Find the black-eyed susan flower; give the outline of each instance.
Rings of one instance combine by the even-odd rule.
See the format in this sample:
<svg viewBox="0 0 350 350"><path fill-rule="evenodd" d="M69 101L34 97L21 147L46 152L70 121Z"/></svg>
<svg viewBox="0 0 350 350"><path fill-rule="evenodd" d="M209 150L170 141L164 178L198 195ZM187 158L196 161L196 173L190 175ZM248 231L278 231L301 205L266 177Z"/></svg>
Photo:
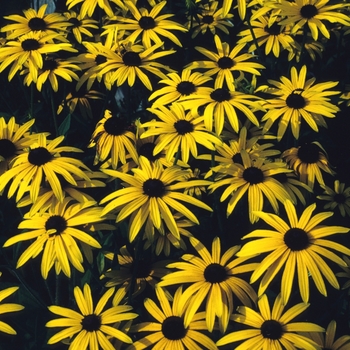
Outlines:
<svg viewBox="0 0 350 350"><path fill-rule="evenodd" d="M350 344L350 335L344 335L340 337L335 340L336 328L337 325L335 320L331 320L325 332L313 332L307 333L307 336L323 349L336 350L347 350Z"/></svg>
<svg viewBox="0 0 350 350"><path fill-rule="evenodd" d="M239 127L239 120L238 113L242 112L242 114L250 120L254 124L258 126L259 122L252 110L253 109L258 109L261 107L258 103L259 97L252 95L236 91L232 91L225 88L206 89L205 93L187 96L183 97L179 102L187 109L191 110L193 114L198 114L200 108L204 107L203 113L205 126L209 132L215 130L216 135L221 135L226 120L229 123L233 130L238 133Z"/></svg>
<svg viewBox="0 0 350 350"><path fill-rule="evenodd" d="M106 173L123 181L124 188L115 191L104 198L101 202L102 204L110 201L103 210L103 215L114 210L118 212L117 223L130 216L129 237L131 243L140 231L148 218L158 230L161 226L163 220L168 229L179 239L179 231L170 208L172 208L181 213L190 220L197 224L199 223L196 217L181 201L191 204L206 210L213 211L208 205L195 198L177 191L189 187L189 183L181 180L186 171L175 165L164 169L162 165L158 162L151 163L147 158L141 156L139 159L139 168L132 169L133 175L121 173L115 170L101 169ZM193 180L190 185L207 185L211 182L203 180Z"/></svg>
<svg viewBox="0 0 350 350"><path fill-rule="evenodd" d="M93 37L93 30L99 28L98 26L98 22L95 20L91 18L83 17L79 14L73 11L63 12L63 14L71 25L68 29L73 33L74 37L78 43L82 43L83 37L83 35L89 37Z"/></svg>
<svg viewBox="0 0 350 350"><path fill-rule="evenodd" d="M339 284L334 273L322 257L324 257L342 266L346 266L346 262L336 255L333 250L350 256L350 249L338 243L324 238L338 233L347 233L349 228L337 226L318 225L323 221L332 216L334 212L322 212L311 216L317 204L308 205L299 219L295 208L290 200L285 200L284 205L289 223L283 220L280 216L260 211L253 213L274 229L261 229L255 230L241 239L253 238L254 240L243 245L238 255L244 257L259 252L259 254L268 253L255 270L251 277L251 283L255 282L263 275L259 288L258 295L262 295L280 270L284 267L281 282L281 297L284 304L288 302L292 289L295 273L297 272L300 295L304 303L308 303L310 290L309 285L311 277L320 293L326 297L327 293L324 278L335 288L339 289Z"/></svg>
<svg viewBox="0 0 350 350"><path fill-rule="evenodd" d="M31 8L24 10L23 11L24 16L16 14L3 17L7 20L12 21L17 23L7 24L1 28L1 32L7 32L7 39L10 40L15 39L25 34L31 33L46 34L56 34L65 32L67 27L71 25L62 14L53 12L53 13L46 14L46 11L48 4L44 4L36 11L35 9Z"/></svg>
<svg viewBox="0 0 350 350"><path fill-rule="evenodd" d="M136 333L148 332L150 333L138 340L128 347L127 350L156 349L172 349L176 348L183 349L204 349L217 350L215 343L210 338L210 337L201 332L206 331L205 314L202 312L195 314L188 321L186 325L184 321L184 316L193 299L186 297L182 291L182 286L176 290L171 306L166 294L161 287L156 287L156 293L160 308L152 299L148 298L143 302L148 313L156 320L152 322L145 322L137 324L131 327L131 332Z"/></svg>
<svg viewBox="0 0 350 350"><path fill-rule="evenodd" d="M345 187L345 183L342 183L338 180L334 180L334 189L328 186L324 185L322 186L324 190L322 195L317 196L318 199L329 202L324 205L324 209L329 209L333 211L337 207L344 218L346 215L350 216L350 187Z"/></svg>
<svg viewBox="0 0 350 350"><path fill-rule="evenodd" d="M132 306L116 304L109 308L105 308L107 303L115 292L115 288L111 288L106 291L99 300L94 308L93 299L90 286L85 283L82 291L77 285L74 289L74 297L79 311L68 308L55 305L49 306L49 310L56 315L61 316L61 318L53 319L46 323L46 327L52 328L61 327L66 327L54 335L48 340L48 344L54 344L68 338L70 342L69 349L94 350L98 350L100 347L104 349L114 349L110 341L115 338L125 343L132 343L132 339L124 332L114 327L116 322L125 321L135 319L138 315L132 312Z"/></svg>
<svg viewBox="0 0 350 350"><path fill-rule="evenodd" d="M120 254L117 254L118 264L119 264L118 269L109 270L103 275L110 280L104 285L109 288L111 287L120 286L120 288L124 288L126 293L133 286L132 296L140 295L145 289L147 285L150 285L153 289L163 276L170 271L165 267L169 261L153 261L145 257L136 256L136 261L135 258L135 250L131 254L125 245L119 249Z"/></svg>
<svg viewBox="0 0 350 350"><path fill-rule="evenodd" d="M318 344L308 337L297 333L298 332L324 332L323 328L316 324L308 322L290 322L308 308L310 304L304 303L300 303L293 306L283 313L285 306L280 294L276 297L274 304L271 310L267 296L265 294L258 300L259 313L247 306L239 306L237 310L237 314L232 315L232 320L239 323L252 327L227 334L216 343L219 346L234 343L240 341L240 345L235 346L235 350L244 350L248 349L252 350L271 349L287 349L294 350L298 349L319 350Z"/></svg>
<svg viewBox="0 0 350 350"><path fill-rule="evenodd" d="M80 272L84 272L83 259L78 243L82 242L94 248L101 248L99 242L89 234L89 230L94 228L92 224L102 222L106 217L101 215L102 208L94 207L95 202L75 203L71 203L72 198L66 197L61 204L55 199L49 208L44 212L37 213L31 217L26 214L23 221L19 224L18 228L28 230L28 231L14 236L10 238L5 242L4 247L8 247L19 242L35 239L35 241L22 253L17 262L17 268L22 266L31 258L35 258L43 251L41 263L41 273L43 278L47 279L49 272L54 265L57 276L62 270L66 276L71 277L71 269L70 264Z"/></svg>
<svg viewBox="0 0 350 350"><path fill-rule="evenodd" d="M279 57L281 50L291 50L294 40L290 33L290 28L279 25L281 18L272 13L267 16L260 16L254 20L250 21L250 25L253 29L246 29L237 34L242 37L237 43L239 44L244 43L251 44L248 50L250 52L257 50L256 42L258 46L265 46L265 56L272 52L275 57ZM255 36L255 40L253 39L253 35Z"/></svg>
<svg viewBox="0 0 350 350"><path fill-rule="evenodd" d="M30 128L31 128L35 121L33 118L21 126L16 123L15 117L10 118L7 124L4 117L0 117L0 175L5 173L9 169L9 165L14 158L21 153L25 152L25 149L29 147L35 140L36 136L35 134L29 135Z"/></svg>
<svg viewBox="0 0 350 350"><path fill-rule="evenodd" d="M331 175L336 174L331 168L329 163L327 153L319 142L314 141L310 143L305 143L298 147L293 147L284 151L282 154L282 158L287 162L289 167L295 171L301 181L306 184L313 190L316 180L321 186L325 186L322 171Z"/></svg>
<svg viewBox="0 0 350 350"><path fill-rule="evenodd" d="M200 94L211 88L201 86L212 79L210 77L202 74L198 72L193 72L189 69L185 69L181 72L181 76L176 72L174 72L167 74L167 79L163 79L159 81L159 83L167 85L154 91L149 98L150 101L156 99L153 103L154 106L159 105L166 105L176 101L180 99L181 97Z"/></svg>
<svg viewBox="0 0 350 350"><path fill-rule="evenodd" d="M15 157L11 163L11 169L0 176L0 192L3 191L7 184L12 180L11 184L8 190L8 198L12 197L17 190L16 201L19 201L23 196L25 192L29 191L32 202L37 199L43 180L47 180L55 195L59 202L63 200L64 196L58 176L59 174L69 183L76 185L76 182L72 175L72 173L87 181L91 180L82 169L89 171L89 168L80 160L70 157L61 156L60 152L84 152L78 148L67 146L58 146L64 140L64 136L60 136L53 140L47 140L45 133L40 133L36 142L32 143L29 150Z"/></svg>
<svg viewBox="0 0 350 350"><path fill-rule="evenodd" d="M160 140L155 147L153 151L155 155L166 148L166 158L169 162L178 151L180 156L183 162L188 163L190 154L196 158L198 154L197 143L214 152L216 145L221 145L222 141L215 135L206 129L204 123L204 118L197 115L193 115L191 111L186 113L181 105L174 103L168 108L164 106L158 105L154 108L147 109L161 120L159 121L153 120L142 125L149 128L141 136L141 138L158 135Z"/></svg>
<svg viewBox="0 0 350 350"><path fill-rule="evenodd" d="M319 31L321 32L323 36L329 39L330 38L330 34L324 22L327 21L333 23L340 23L344 25L350 25L350 17L338 10L344 9L347 5L345 3L329 4L330 0L297 0L291 1L281 0L280 2L276 2L271 5L275 8L280 10L280 15L287 18L280 22L283 25L294 24L291 33L292 34L296 33L299 29L304 27L307 24L314 40L317 40Z"/></svg>
<svg viewBox="0 0 350 350"><path fill-rule="evenodd" d="M237 204L246 193L248 194L248 204L249 218L252 223L256 222L259 218L253 213L257 210L262 211L264 204L264 195L277 214L279 208L277 200L283 202L290 198L288 193L280 182L273 177L277 174L292 172L286 167L284 162L265 162L265 158L259 158L253 161L246 150L242 149L240 152L242 163L237 162L223 167L218 168L221 174L219 179L208 187L213 191L217 190L220 186L227 186L221 196L220 201L224 201L231 196L227 206L227 216L231 215Z"/></svg>
<svg viewBox="0 0 350 350"><path fill-rule="evenodd" d="M180 258L185 261L172 263L167 266L170 268L176 268L180 270L167 274L158 285L162 287L181 283L184 284L190 284L185 290L183 294L184 298L178 307L183 308L187 300L193 296L193 300L188 306L184 318L184 325L186 328L205 299L205 316L207 328L212 333L215 320L218 316L220 331L225 332L228 325L229 319L234 309L234 297L239 299L245 305L251 305L251 301L256 302L256 293L248 282L237 276L242 273L254 270L257 264L250 264L242 265L248 258L237 258L236 254L239 250L241 246L234 246L230 248L222 255L220 237L215 237L212 243L212 250L211 255L203 244L194 237L189 237L190 242L200 256L201 257L191 254L185 254Z"/></svg>
<svg viewBox="0 0 350 350"><path fill-rule="evenodd" d="M233 27L233 23L230 21L233 17L233 15L228 13L224 17L222 13L223 11L222 7L218 7L219 1L210 1L209 3L205 3L199 4L197 10L198 12L195 19L191 18L187 24L188 29L192 31L192 38L195 38L199 33L204 34L209 30L214 36L217 29L222 31L226 34L229 34L228 28Z"/></svg>
<svg viewBox="0 0 350 350"><path fill-rule="evenodd" d="M230 90L235 90L235 78L234 73L237 72L239 77L239 72L247 72L256 75L260 75L259 69L266 68L259 63L252 61L247 61L255 57L251 54L247 53L239 54L246 45L245 43L236 45L231 51L229 44L225 42L223 43L218 35L214 36L217 53L212 52L205 48L201 47L195 47L195 49L210 59L210 61L196 61L187 65L186 68L193 69L206 69L205 74L211 76L216 75L214 86L216 89L226 87ZM226 86L223 85L225 81Z"/></svg>
<svg viewBox="0 0 350 350"><path fill-rule="evenodd" d="M10 287L4 289L0 291L0 318L4 313L15 312L20 311L24 309L24 306L20 305L21 304L9 303L2 303L3 300L11 295L19 289L19 287ZM1 320L0 321L0 332L2 332L13 335L16 335L17 333L10 325Z"/></svg>
<svg viewBox="0 0 350 350"><path fill-rule="evenodd" d="M163 45L163 41L159 36L169 39L178 46L182 46L180 40L170 31L175 30L183 32L188 31L185 27L178 23L167 19L175 15L169 13L161 14L160 13L168 1L162 1L152 7L151 11L149 11L145 8L138 8L134 2L126 0L125 5L128 9L134 18L118 16L116 17L118 29L125 30L132 33L130 35L126 35L125 40L135 43L141 35L143 47L147 48L151 47L152 43Z"/></svg>
<svg viewBox="0 0 350 350"><path fill-rule="evenodd" d="M90 143L88 147L96 147L96 154L94 164L97 164L106 160L109 155L111 158L111 165L114 170L119 166L119 162L125 165L127 153L136 163L138 159L138 155L135 146L136 139L135 136L135 127L129 122L127 120L126 116L122 114L118 115L108 110L106 110L102 119L98 122L92 135Z"/></svg>
<svg viewBox="0 0 350 350"><path fill-rule="evenodd" d="M41 91L44 84L47 80L49 82L53 91L57 92L59 87L58 78L71 82L74 80L78 81L79 78L75 71L79 71L80 67L72 60L68 59L63 59L52 57L46 56L43 61L43 65L38 71L38 76L36 82L36 87L38 91ZM24 85L30 86L33 82L33 76L29 70L27 71L25 70L20 73L27 74L24 79Z"/></svg>
<svg viewBox="0 0 350 350"><path fill-rule="evenodd" d="M302 118L314 131L318 132L318 125L325 126L324 117L330 118L334 118L339 109L338 107L330 102L329 96L339 94L338 91L327 90L334 87L339 83L333 81L315 84L316 78L311 78L306 81L307 68L305 64L298 73L296 68L292 67L290 72L291 80L283 76L280 78L281 82L273 80L267 80L275 88L269 88L265 91L277 96L273 99L267 99L263 107L268 110L261 121L266 121L264 127L264 131L269 130L275 121L280 118L277 135L279 141L283 137L289 124L290 124L293 136L297 139L299 138L300 129Z"/></svg>

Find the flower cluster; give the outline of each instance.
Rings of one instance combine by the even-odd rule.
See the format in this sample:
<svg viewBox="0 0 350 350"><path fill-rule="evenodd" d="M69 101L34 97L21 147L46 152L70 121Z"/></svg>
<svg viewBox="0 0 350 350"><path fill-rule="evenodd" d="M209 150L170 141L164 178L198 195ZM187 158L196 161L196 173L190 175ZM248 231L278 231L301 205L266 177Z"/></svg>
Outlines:
<svg viewBox="0 0 350 350"><path fill-rule="evenodd" d="M211 349L316 349L347 350L350 346L350 304L347 290L350 285L350 202L348 125L350 73L349 57L350 7L346 1L328 0L87 0L41 1L12 2L0 9L0 77L3 89L0 94L0 342L7 348L63 348L72 350ZM1 303L6 298L12 298L14 302Z"/></svg>

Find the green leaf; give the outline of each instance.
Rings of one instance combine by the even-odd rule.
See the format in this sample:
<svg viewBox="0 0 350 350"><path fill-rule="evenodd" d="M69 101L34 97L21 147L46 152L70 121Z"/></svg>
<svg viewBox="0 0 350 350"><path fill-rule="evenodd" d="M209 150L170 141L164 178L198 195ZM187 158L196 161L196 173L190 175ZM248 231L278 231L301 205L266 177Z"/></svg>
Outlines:
<svg viewBox="0 0 350 350"><path fill-rule="evenodd" d="M71 114L68 114L61 124L58 129L59 135L64 135L65 137L67 133L70 128L71 122Z"/></svg>

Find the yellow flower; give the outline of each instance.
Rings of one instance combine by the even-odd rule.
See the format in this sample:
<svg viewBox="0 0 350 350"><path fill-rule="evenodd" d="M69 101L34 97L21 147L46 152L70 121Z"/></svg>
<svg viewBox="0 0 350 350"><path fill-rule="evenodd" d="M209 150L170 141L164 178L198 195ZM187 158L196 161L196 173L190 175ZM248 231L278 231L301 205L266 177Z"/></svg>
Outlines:
<svg viewBox="0 0 350 350"><path fill-rule="evenodd" d="M0 291L0 315L11 312L16 312L24 309L24 306L18 304L12 303L1 303L3 300L12 294L20 288L18 287L9 287L11 288L7 288ZM6 323L2 321L0 321L0 331L9 334L14 335L18 334L17 333L11 326Z"/></svg>
<svg viewBox="0 0 350 350"><path fill-rule="evenodd" d="M187 300L193 296L193 300L188 306L184 318L184 326L187 327L204 300L206 300L205 312L206 324L209 331L212 332L214 327L215 318L218 317L220 330L224 333L228 325L229 319L234 309L233 295L239 299L244 305L251 305L251 301L256 302L256 294L252 287L245 281L237 276L237 274L254 270L257 264L240 265L249 258L238 258L235 256L241 246L234 246L228 249L225 253L221 255L221 245L219 237L215 237L212 243L212 253L210 254L206 247L198 240L194 237L190 237L190 241L192 245L196 250L200 257L190 254L184 254L181 259L186 262L176 262L168 265L169 268L176 268L180 270L165 275L158 286L162 287L182 283L188 283L192 284L183 293L184 299L179 308L182 308Z"/></svg>
<svg viewBox="0 0 350 350"><path fill-rule="evenodd" d="M264 294L258 301L259 312L245 306L238 306L238 314L232 315L232 320L239 323L244 324L253 328L246 329L233 332L226 335L216 343L219 346L233 343L238 341L242 341L239 346L235 346L235 350L285 349L296 350L296 347L300 349L314 350L318 350L319 348L316 342L309 338L295 332L324 332L323 328L313 323L307 322L289 322L308 308L310 304L304 303L300 303L295 305L283 313L285 305L280 294L276 298L271 311L267 296Z"/></svg>
<svg viewBox="0 0 350 350"><path fill-rule="evenodd" d="M118 211L117 222L119 222L131 215L129 231L129 239L131 243L140 231L149 217L153 225L158 229L160 228L163 220L169 230L178 238L180 237L179 231L170 208L172 208L181 213L194 223L199 224L198 220L194 214L185 206L178 201L183 201L206 210L213 211L210 207L197 199L177 191L190 186L188 182L181 181L182 177L185 173L181 168L175 165L165 169L159 162L150 163L147 158L141 156L139 159L139 168L132 169L133 175L125 174L115 170L103 169L101 170L107 174L122 180L124 188L114 191L103 199L101 203L111 202L107 204L103 211L102 215L112 211ZM193 180L190 185L207 185L211 182L203 180Z"/></svg>
<svg viewBox="0 0 350 350"><path fill-rule="evenodd" d="M56 276L62 270L65 275L71 277L71 271L70 262L79 272L85 272L82 265L83 257L77 243L82 242L94 248L102 248L96 239L86 232L94 230L94 224L101 222L107 217L101 215L102 208L94 207L95 202L90 202L71 204L71 198L66 197L63 202L53 201L47 211L37 213L31 217L26 214L23 221L19 224L18 228L30 231L13 236L5 242L4 247L8 247L19 242L36 239L20 256L17 263L17 268L21 267L31 258L35 258L43 251L41 266L41 273L43 278L47 279L50 269L55 265Z"/></svg>
<svg viewBox="0 0 350 350"><path fill-rule="evenodd" d="M325 257L339 265L346 266L346 262L336 255L333 250L350 255L350 249L340 244L323 238L339 233L348 233L349 227L319 225L319 223L332 216L334 212L322 212L312 216L317 204L312 204L305 209L299 219L292 201L286 200L284 204L289 223L285 222L280 216L263 212L253 212L274 229L258 229L246 235L241 239L256 238L244 245L238 255L242 257L250 256L255 253L268 253L255 270L251 277L251 284L264 274L259 287L258 295L262 295L284 265L284 270L281 280L281 294L283 305L288 302L292 289L295 274L297 270L299 289L303 302L307 303L309 299L309 278L311 277L320 293L326 297L327 293L323 277L335 288L339 289L339 284L334 274L322 257Z"/></svg>
<svg viewBox="0 0 350 350"><path fill-rule="evenodd" d="M108 301L114 293L115 288L111 288L106 291L99 300L94 309L93 302L90 286L85 283L82 291L78 286L74 288L74 296L79 312L68 308L54 305L48 307L53 314L63 317L46 322L46 327L66 327L66 329L60 331L48 340L48 344L54 344L68 338L75 336L70 345L69 349L92 350L97 350L101 347L104 349L115 349L110 342L110 338L115 338L125 343L132 343L132 339L122 331L114 327L115 322L135 319L139 315L131 312L132 307L128 305L115 305L103 311Z"/></svg>

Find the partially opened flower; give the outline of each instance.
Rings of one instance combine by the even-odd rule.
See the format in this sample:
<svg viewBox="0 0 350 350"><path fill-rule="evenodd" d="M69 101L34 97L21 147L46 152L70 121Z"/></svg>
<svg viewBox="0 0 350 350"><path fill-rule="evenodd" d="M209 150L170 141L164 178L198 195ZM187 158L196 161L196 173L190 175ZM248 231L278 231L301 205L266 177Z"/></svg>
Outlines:
<svg viewBox="0 0 350 350"><path fill-rule="evenodd" d="M297 272L300 295L304 303L308 302L310 293L309 280L311 276L318 290L322 295L327 296L324 278L335 288L339 289L339 284L334 273L323 258L323 256L341 266L346 266L346 262L332 251L350 255L350 249L325 237L334 235L338 233L347 233L350 229L346 227L321 225L320 223L333 215L333 212L322 212L311 216L317 205L315 204L308 206L299 218L295 208L290 200L286 200L284 205L289 223L283 220L280 216L260 211L254 213L274 229L258 229L246 235L241 239L255 239L245 244L237 256L245 257L257 253L261 254L268 253L255 270L251 277L251 283L255 282L263 275L259 288L258 295L262 295L281 269L285 267L281 279L281 293L282 301L285 305L290 297L295 274Z"/></svg>
<svg viewBox="0 0 350 350"><path fill-rule="evenodd" d="M219 346L235 343L240 341L240 345L234 347L235 350L285 349L296 350L296 349L319 350L318 344L310 338L304 335L299 334L296 332L324 332L323 328L316 324L308 322L290 322L308 308L310 304L304 303L300 303L293 306L283 313L285 305L280 295L276 296L272 311L267 297L265 293L258 301L259 313L247 306L238 306L238 313L232 315L232 320L239 323L252 327L227 334L216 343Z"/></svg>
<svg viewBox="0 0 350 350"><path fill-rule="evenodd" d="M175 271L164 276L162 280L158 285L162 287L181 283L184 284L190 284L185 290L183 294L184 298L179 307L184 307L185 303L190 297L194 297L184 316L184 324L186 328L189 325L193 317L201 305L205 301L206 314L206 322L209 332L213 331L215 319L218 317L220 331L225 332L236 302L234 298L238 299L245 305L251 305L251 301L256 302L256 294L252 287L243 279L238 276L239 274L254 270L257 264L250 264L242 265L248 258L237 258L236 255L241 246L234 246L228 249L225 253L221 254L221 243L219 237L215 237L212 243L212 250L211 255L203 244L194 237L190 237L190 242L200 256L189 254L182 255L182 262L176 262L168 265L169 268L176 268L181 271Z"/></svg>
<svg viewBox="0 0 350 350"><path fill-rule="evenodd" d="M49 306L49 310L55 315L62 316L46 323L46 327L53 328L66 327L48 339L48 344L54 344L68 338L70 342L69 349L73 350L78 348L82 350L90 349L91 350L97 350L101 347L104 349L114 349L110 341L113 337L125 343L132 343L132 339L124 332L114 327L115 323L135 319L138 315L132 312L132 306L114 304L112 307L105 309L107 303L115 291L115 288L111 288L106 291L99 300L94 308L92 295L90 286L85 283L82 291L78 286L74 288L74 297L79 311L72 309L55 305Z"/></svg>
<svg viewBox="0 0 350 350"><path fill-rule="evenodd" d="M20 305L21 304L9 303L2 303L3 300L11 295L19 289L19 287L9 287L11 288L7 288L0 291L0 316L1 316L6 313L15 312L19 311L24 309L24 306ZM9 325L1 320L0 321L0 331L8 334L15 335L18 333Z"/></svg>
<svg viewBox="0 0 350 350"><path fill-rule="evenodd" d="M70 264L80 272L84 272L83 259L78 243L82 242L94 248L101 248L100 244L90 233L94 228L94 224L99 223L108 218L101 215L102 208L94 207L95 202L90 202L71 204L71 198L66 197L62 203L54 200L47 211L37 213L31 217L25 215L23 220L17 227L28 231L17 235L10 238L5 242L4 247L8 247L14 244L25 241L35 239L35 241L22 253L17 262L17 268L21 267L31 258L35 258L42 252L41 270L42 278L47 279L50 269L55 265L55 271L57 276L62 270L66 276L71 277L71 269ZM112 229L109 224L108 229Z"/></svg>
<svg viewBox="0 0 350 350"><path fill-rule="evenodd" d="M137 324L131 327L131 332L137 333L146 332L151 332L135 342L127 348L127 350L156 349L204 349L217 350L215 343L208 336L203 333L207 330L204 318L205 314L202 312L194 314L189 320L186 325L184 321L185 313L193 300L192 296L189 298L182 293L182 287L179 287L176 291L171 305L163 288L157 287L156 292L160 307L150 298L145 299L144 305L147 311L155 320L155 322L145 322Z"/></svg>

